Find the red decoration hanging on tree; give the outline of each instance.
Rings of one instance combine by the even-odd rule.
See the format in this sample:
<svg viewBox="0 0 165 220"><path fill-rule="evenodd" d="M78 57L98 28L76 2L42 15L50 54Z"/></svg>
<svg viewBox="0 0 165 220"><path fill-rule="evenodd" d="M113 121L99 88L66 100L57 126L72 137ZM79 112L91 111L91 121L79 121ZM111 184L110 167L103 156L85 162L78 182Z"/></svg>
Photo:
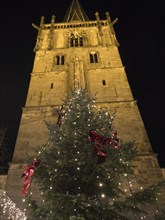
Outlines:
<svg viewBox="0 0 165 220"><path fill-rule="evenodd" d="M22 196L25 197L27 193L27 191L30 185L32 177L34 174L35 169L40 165L40 159L36 160L38 159L34 159L33 164L31 166L27 165L25 166L23 174L22 173L21 177L24 178L24 183L22 191Z"/></svg>
<svg viewBox="0 0 165 220"><path fill-rule="evenodd" d="M101 145L107 145L105 146L112 144L112 140L114 145L113 147L116 149L120 148L119 147L119 139L117 137L117 132L114 133L114 137L113 138L107 137L109 138L104 137L96 132L95 130L91 130L89 133L89 138L88 136L89 141L95 144L94 147L93 155L95 159L96 157L97 159L97 164L100 164L105 162L107 153L102 149L101 150Z"/></svg>

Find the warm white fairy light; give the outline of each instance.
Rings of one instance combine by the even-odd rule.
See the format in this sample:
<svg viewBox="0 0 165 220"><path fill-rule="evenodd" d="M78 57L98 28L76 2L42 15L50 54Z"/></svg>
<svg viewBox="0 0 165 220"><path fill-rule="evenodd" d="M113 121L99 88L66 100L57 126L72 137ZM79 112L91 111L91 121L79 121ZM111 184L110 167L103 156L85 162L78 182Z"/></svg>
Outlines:
<svg viewBox="0 0 165 220"><path fill-rule="evenodd" d="M101 194L101 197L104 198L105 198L105 194Z"/></svg>
<svg viewBox="0 0 165 220"><path fill-rule="evenodd" d="M4 213L0 215L0 218L3 219L4 214L5 216L8 215L8 219L17 220L26 220L27 218L25 214L25 212L24 212L18 208L14 202L7 196L5 191L4 190L0 190L0 202L3 212Z"/></svg>

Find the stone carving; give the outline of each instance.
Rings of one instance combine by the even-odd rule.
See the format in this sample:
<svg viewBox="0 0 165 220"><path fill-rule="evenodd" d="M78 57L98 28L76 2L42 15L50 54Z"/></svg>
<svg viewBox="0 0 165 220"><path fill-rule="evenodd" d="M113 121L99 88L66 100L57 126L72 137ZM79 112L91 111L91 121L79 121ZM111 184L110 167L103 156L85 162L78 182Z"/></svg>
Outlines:
<svg viewBox="0 0 165 220"><path fill-rule="evenodd" d="M75 29L73 30L71 30L66 33L66 35L70 38L75 38L75 39L86 36L86 33L83 31L81 31L81 32Z"/></svg>

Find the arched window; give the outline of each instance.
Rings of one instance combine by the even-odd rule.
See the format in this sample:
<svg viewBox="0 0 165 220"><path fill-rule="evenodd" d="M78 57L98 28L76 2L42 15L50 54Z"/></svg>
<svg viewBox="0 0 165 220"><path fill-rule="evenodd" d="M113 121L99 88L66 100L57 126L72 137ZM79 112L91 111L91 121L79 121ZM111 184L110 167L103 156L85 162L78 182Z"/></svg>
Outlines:
<svg viewBox="0 0 165 220"><path fill-rule="evenodd" d="M64 59L64 55L58 55L55 57L55 61L56 65L64 65L64 61L65 63Z"/></svg>
<svg viewBox="0 0 165 220"><path fill-rule="evenodd" d="M59 65L60 65L60 56L56 56L56 64Z"/></svg>
<svg viewBox="0 0 165 220"><path fill-rule="evenodd" d="M54 85L52 82L50 88L53 89Z"/></svg>
<svg viewBox="0 0 165 220"><path fill-rule="evenodd" d="M64 56L62 54L61 59L61 65L64 65Z"/></svg>
<svg viewBox="0 0 165 220"><path fill-rule="evenodd" d="M102 85L105 86L106 86L106 80L102 80Z"/></svg>
<svg viewBox="0 0 165 220"><path fill-rule="evenodd" d="M83 46L83 37L81 37L79 38L80 46Z"/></svg>
<svg viewBox="0 0 165 220"><path fill-rule="evenodd" d="M96 52L90 52L90 63L98 63L98 56Z"/></svg>
<svg viewBox="0 0 165 220"><path fill-rule="evenodd" d="M84 45L84 41L83 37L73 36L75 35L71 34L70 41L70 47L82 47Z"/></svg>

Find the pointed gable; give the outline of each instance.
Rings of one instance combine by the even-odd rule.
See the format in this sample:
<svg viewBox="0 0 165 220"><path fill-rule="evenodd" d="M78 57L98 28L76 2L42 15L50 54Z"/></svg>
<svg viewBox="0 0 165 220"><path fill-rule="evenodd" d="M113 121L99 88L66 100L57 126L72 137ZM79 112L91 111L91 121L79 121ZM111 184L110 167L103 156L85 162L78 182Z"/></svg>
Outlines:
<svg viewBox="0 0 165 220"><path fill-rule="evenodd" d="M65 16L63 21L65 22L80 21L87 21L89 20L85 12L80 4L81 3L77 0L72 0L71 4Z"/></svg>

